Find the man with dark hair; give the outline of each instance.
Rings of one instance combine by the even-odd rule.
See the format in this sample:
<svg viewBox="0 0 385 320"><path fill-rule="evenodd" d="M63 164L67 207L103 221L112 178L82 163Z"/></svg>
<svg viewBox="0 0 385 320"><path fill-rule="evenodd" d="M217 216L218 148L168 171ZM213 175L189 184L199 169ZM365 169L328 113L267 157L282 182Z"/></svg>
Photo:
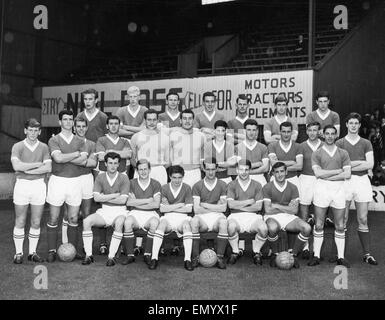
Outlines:
<svg viewBox="0 0 385 320"><path fill-rule="evenodd" d="M46 198L46 185L45 180L46 174L51 172L52 166L49 150L47 145L37 140L41 132L41 125L36 119L32 118L25 122L24 129L25 139L13 145L11 153L11 161L16 177L16 181L13 193L13 199L15 211L15 223L13 231L13 239L15 247L15 254L13 262L20 265L23 261L23 246L25 234L25 228L29 205L31 208L31 221L28 235L29 245L29 251L28 260L40 263L44 261L37 253L37 246L40 236L40 224Z"/></svg>
<svg viewBox="0 0 385 320"><path fill-rule="evenodd" d="M84 110L78 114L76 118L81 119L85 119L88 123L88 127L85 138L96 143L99 138L107 133L106 122L108 116L103 112L97 108L98 98L98 92L94 89L88 89L82 92L82 96L85 108Z"/></svg>
<svg viewBox="0 0 385 320"><path fill-rule="evenodd" d="M232 254L229 259L229 263L233 264L237 261L239 254L239 233L256 233L253 243L253 262L257 265L262 265L262 257L260 250L264 244L267 238L267 227L260 212L262 208L263 201L262 192L262 185L258 182L251 179L249 173L252 163L248 160L240 160L237 164L237 168L238 178L228 184L227 195L228 205L232 213L227 217L228 227L228 232L229 242L232 249Z"/></svg>
<svg viewBox="0 0 385 320"><path fill-rule="evenodd" d="M286 179L287 173L287 168L284 162L275 162L272 168L274 179L263 187L263 196L265 212L264 219L267 225L268 231L268 240L273 253L270 260L270 267L276 267L276 256L278 252L278 231L285 230L295 233L299 233L295 240L292 253L294 257L294 268L299 268L299 263L296 256L301 252L303 247L308 240L311 230L310 225L296 216L298 212L299 200L299 193L297 187Z"/></svg>
<svg viewBox="0 0 385 320"><path fill-rule="evenodd" d="M166 107L165 112L159 114L159 122L163 125L169 128L178 127L182 126L181 125L180 120L180 115L179 108L180 98L177 92L172 92L171 90L166 96Z"/></svg>
<svg viewBox="0 0 385 320"><path fill-rule="evenodd" d="M102 203L102 208L97 210L94 214L88 216L83 222L83 239L86 256L82 262L83 265L88 265L95 261L92 254L92 246L93 238L92 227L102 227L113 226L114 230L111 240L109 249L108 258L106 265L110 267L116 264L115 255L117 252L123 236L123 227L125 219L127 215L127 209L125 205L128 196L130 185L127 175L118 172L118 167L121 160L120 155L114 152L108 152L105 156L104 162L106 163L107 171L98 175L95 181L94 190L94 201Z"/></svg>
<svg viewBox="0 0 385 320"><path fill-rule="evenodd" d="M298 136L298 125L294 119L289 119L287 115L287 111L288 103L287 99L282 95L280 95L275 98L274 102L276 110L276 115L272 118L267 121L264 127L264 139L267 144L277 141L281 140L280 129L280 125L284 122L290 121L293 127L292 130L291 140L295 142Z"/></svg>
<svg viewBox="0 0 385 320"><path fill-rule="evenodd" d="M228 128L234 132L232 132L233 136L234 144L237 144L246 139L245 131L244 126L245 121L249 119L248 115L248 111L250 104L250 99L244 94L239 94L236 100L236 117L228 121Z"/></svg>
<svg viewBox="0 0 385 320"><path fill-rule="evenodd" d="M200 243L200 233L213 231L218 232L217 241L217 255L218 259L217 263L217 267L221 269L225 269L226 265L224 261L224 255L228 237L227 228L227 221L224 214L227 208L226 191L227 187L226 183L216 178L216 173L218 166L215 158L205 159L203 165L205 172L205 178L199 181L194 185L192 190L193 196L193 200L194 216L191 222L193 240L192 259L193 268L199 266L199 255L200 251L199 247Z"/></svg>
<svg viewBox="0 0 385 320"><path fill-rule="evenodd" d="M57 255L56 251L58 231L58 220L60 215L62 204L67 203L68 225L68 242L77 247L78 221L79 209L82 201L81 180L81 172L80 167L83 166L88 157L84 140L77 136L73 135L72 131L74 122L73 112L69 110L62 110L59 114L59 123L61 127L61 132L57 135L52 137L48 142L52 159L52 174L48 182L47 201L50 205L50 215L47 223L48 257L48 262L55 262Z"/></svg>
<svg viewBox="0 0 385 320"><path fill-rule="evenodd" d="M183 242L185 254L184 261L185 270L192 271L193 267L191 262L192 240L191 224L190 226L191 217L188 215L192 213L193 200L191 188L187 184L183 183L184 171L181 166L171 166L169 170L169 174L171 182L162 186L161 191L161 197L160 212L164 215L160 218L160 222L156 231L155 230L152 252L152 258L151 263L149 266L150 269L156 269L158 264L158 256L163 240L164 235L175 231L178 237L183 237Z"/></svg>
<svg viewBox="0 0 385 320"><path fill-rule="evenodd" d="M345 186L344 186L346 201L344 228L346 228L348 219L351 202L354 200L357 214L358 228L359 238L364 252L363 261L374 266L378 264L374 257L370 253L370 240L368 222L367 220L369 203L373 200L372 195L372 187L368 175L368 170L372 169L374 164L373 149L370 141L364 139L359 136L359 131L361 123L361 116L357 113L350 113L346 120L346 125L348 132L346 136L336 142L336 146L342 148L348 152L351 162L351 178L345 181Z"/></svg>
<svg viewBox="0 0 385 320"><path fill-rule="evenodd" d="M344 181L350 179L351 175L351 164L348 152L336 146L335 142L337 135L337 129L331 125L327 125L324 129L324 134L325 140L324 145L313 153L312 158L312 168L317 179L314 191L314 201L313 199L315 218L315 223L313 235L314 239L314 253L308 265L313 266L320 264L320 253L323 241L325 215L330 206L334 215L335 231L334 236L338 254L337 264L350 267L349 263L344 259L345 243L344 217L346 204L345 199Z"/></svg>

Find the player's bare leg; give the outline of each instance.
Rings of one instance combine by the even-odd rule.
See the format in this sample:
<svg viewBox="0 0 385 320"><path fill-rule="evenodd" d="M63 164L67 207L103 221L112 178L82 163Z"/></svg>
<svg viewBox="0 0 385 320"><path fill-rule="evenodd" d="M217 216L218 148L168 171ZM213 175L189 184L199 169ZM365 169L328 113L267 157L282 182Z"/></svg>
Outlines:
<svg viewBox="0 0 385 320"><path fill-rule="evenodd" d="M276 256L278 253L278 234L281 229L281 227L277 221L273 218L269 218L266 220L266 224L268 229L268 241L270 245L271 251L272 249L272 254L270 258L270 267L276 267Z"/></svg>
<svg viewBox="0 0 385 320"><path fill-rule="evenodd" d="M58 228L58 220L60 215L61 207L62 206L58 206L50 205L50 213L49 218L47 224L47 231L48 251L48 256L47 261L49 262L53 262L55 261L57 256L56 251L57 246Z"/></svg>
<svg viewBox="0 0 385 320"><path fill-rule="evenodd" d="M185 220L182 224L182 226L178 228L178 232L182 234L183 236L184 254L185 252L184 263L184 268L189 271L193 271L194 268L193 268L191 260L192 250L193 241L192 234L191 226L188 220Z"/></svg>
<svg viewBox="0 0 385 320"><path fill-rule="evenodd" d="M148 266L151 262L151 255L153 244L154 235L157 228L159 224L159 219L154 217L152 217L145 223L144 228L144 229L148 230L147 233L146 243L144 255L144 261Z"/></svg>
<svg viewBox="0 0 385 320"><path fill-rule="evenodd" d="M226 269L226 264L224 261L224 255L228 239L227 221L225 217L222 217L217 220L213 226L213 231L218 233L217 234L217 262L216 266L220 269Z"/></svg>
<svg viewBox="0 0 385 320"><path fill-rule="evenodd" d="M149 265L149 269L154 270L157 268L158 264L159 256L159 252L163 242L165 232L166 233L171 232L171 227L170 227L168 222L166 219L162 219L156 229L154 233L154 236L153 240L152 249L151 261Z"/></svg>
<svg viewBox="0 0 385 320"><path fill-rule="evenodd" d="M345 249L345 232L344 228L345 212L345 208L341 209L332 208L334 219L335 228L335 232L334 236L337 249L338 259L337 258L337 263L338 265L342 265L348 268L351 266L349 264L344 257Z"/></svg>
<svg viewBox="0 0 385 320"><path fill-rule="evenodd" d="M295 241L293 249L294 263L294 268L299 268L299 264L297 259L297 255L301 252L309 237L311 233L311 229L310 225L306 222L299 218L297 218L291 222L286 226L286 230L298 233L298 235Z"/></svg>
<svg viewBox="0 0 385 320"><path fill-rule="evenodd" d="M193 217L190 223L192 231L193 238L192 257L192 263L194 268L198 267L199 263L200 245L200 232L207 232L208 228L207 224L206 224L198 215Z"/></svg>
<svg viewBox="0 0 385 320"><path fill-rule="evenodd" d="M15 210L15 223L13 231L13 239L15 247L15 251L14 262L16 264L21 264L23 261L23 248L25 233L24 235L28 209L29 205L18 205L14 204Z"/></svg>
<svg viewBox="0 0 385 320"><path fill-rule="evenodd" d="M31 205L31 217L30 228L28 237L29 241L29 251L28 260L31 261L40 263L44 262L44 259L40 257L37 253L37 247L40 235L40 227L42 215L43 215L44 205Z"/></svg>
<svg viewBox="0 0 385 320"><path fill-rule="evenodd" d="M309 224L309 215L310 205L300 204L300 206L299 215L301 219ZM309 241L306 241L306 242L303 248L302 254L302 258L307 260L310 258ZM311 224L310 225L311 227Z"/></svg>
<svg viewBox="0 0 385 320"><path fill-rule="evenodd" d="M114 231L112 235L110 244L109 249L108 259L106 265L107 266L113 266L116 264L116 260L115 256L118 250L123 237L123 229L126 216L122 215L116 218L113 223Z"/></svg>
<svg viewBox="0 0 385 320"><path fill-rule="evenodd" d="M92 227L100 227L105 226L106 222L105 221L100 215L95 213L95 214L90 215L85 219L83 221L83 230L82 234L84 246L84 248L86 255L83 261L82 262L83 265L88 265L94 262L92 251L93 238Z"/></svg>
<svg viewBox="0 0 385 320"><path fill-rule="evenodd" d="M329 207L323 208L316 206L314 206L315 223L313 233L314 240L313 249L314 252L308 264L310 266L314 266L319 264L320 262L320 254L324 238L324 226L325 218L328 208Z"/></svg>
<svg viewBox="0 0 385 320"><path fill-rule="evenodd" d="M375 258L371 255L370 250L370 237L368 223L368 212L369 202L355 202L356 210L357 210L358 232L359 238L361 243L364 255L363 257L363 261L369 264L374 265L379 265Z"/></svg>
<svg viewBox="0 0 385 320"><path fill-rule="evenodd" d="M229 219L227 223L229 243L232 249L232 253L227 262L230 264L235 264L239 257L239 237L240 227L237 221L233 219Z"/></svg>
<svg viewBox="0 0 385 320"><path fill-rule="evenodd" d="M260 252L262 247L265 243L267 239L268 235L268 228L266 224L262 219L256 221L251 225L250 230L251 233L256 233L254 241L252 242L253 252L253 263L256 265L262 265L262 255Z"/></svg>
<svg viewBox="0 0 385 320"><path fill-rule="evenodd" d="M127 259L122 262L123 265L129 264L134 262L135 261L134 248L135 242L135 238L134 231L139 229L139 225L135 218L132 216L127 216L124 222L124 226L123 241L127 256Z"/></svg>

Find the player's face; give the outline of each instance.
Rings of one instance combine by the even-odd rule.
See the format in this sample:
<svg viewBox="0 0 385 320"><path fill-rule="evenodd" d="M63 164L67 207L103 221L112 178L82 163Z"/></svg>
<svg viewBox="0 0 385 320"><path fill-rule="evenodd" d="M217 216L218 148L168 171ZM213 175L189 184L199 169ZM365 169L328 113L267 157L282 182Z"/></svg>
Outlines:
<svg viewBox="0 0 385 320"><path fill-rule="evenodd" d="M282 115L286 115L287 106L285 102L283 101L279 102L277 102L276 106L277 110L277 114Z"/></svg>
<svg viewBox="0 0 385 320"><path fill-rule="evenodd" d="M287 170L286 171L285 167L278 167L280 168L276 168L273 173L274 176L276 181L281 183L284 182L285 178L286 178Z"/></svg>
<svg viewBox="0 0 385 320"><path fill-rule="evenodd" d="M157 128L158 121L157 114L147 114L145 121L146 127L147 129L154 130Z"/></svg>
<svg viewBox="0 0 385 320"><path fill-rule="evenodd" d="M282 127L282 129L280 131L281 140L285 142L289 142L291 139L292 134L292 130L291 127Z"/></svg>
<svg viewBox="0 0 385 320"><path fill-rule="evenodd" d="M74 124L73 117L72 115L63 115L62 120L59 121L59 123L62 129L68 130L72 130L73 124Z"/></svg>
<svg viewBox="0 0 385 320"><path fill-rule="evenodd" d="M215 97L209 96L207 96L203 102L203 104L205 108L206 111L210 113L213 112L215 105Z"/></svg>
<svg viewBox="0 0 385 320"><path fill-rule="evenodd" d="M75 130L76 135L83 138L83 136L84 138L88 128L85 122L83 121L76 121Z"/></svg>
<svg viewBox="0 0 385 320"><path fill-rule="evenodd" d="M112 134L117 134L119 130L119 125L120 127L119 121L116 119L112 119L108 121L107 127L108 131Z"/></svg>
<svg viewBox="0 0 385 320"><path fill-rule="evenodd" d="M328 109L329 103L330 102L328 98L326 97L319 97L316 102L318 107L321 111L326 111Z"/></svg>
<svg viewBox="0 0 385 320"><path fill-rule="evenodd" d="M185 130L190 130L193 126L193 115L191 114L184 113L183 115L182 113L181 124L182 128L187 129Z"/></svg>
<svg viewBox="0 0 385 320"><path fill-rule="evenodd" d="M312 126L307 129L307 134L308 136L310 141L314 141L319 138L318 137L319 131L318 126Z"/></svg>
<svg viewBox="0 0 385 320"><path fill-rule="evenodd" d="M250 170L248 165L239 165L237 169L237 172L240 179L244 181L244 180L248 180L249 176L249 174Z"/></svg>
<svg viewBox="0 0 385 320"><path fill-rule="evenodd" d="M248 105L247 100L241 99L239 99L237 105L237 110L238 114L242 115L246 115L248 110Z"/></svg>
<svg viewBox="0 0 385 320"><path fill-rule="evenodd" d="M106 164L107 172L111 174L113 174L118 171L117 170L119 166L119 159L114 159L108 158Z"/></svg>
<svg viewBox="0 0 385 320"><path fill-rule="evenodd" d="M329 128L324 132L325 143L329 145L333 145L336 138L336 131L334 130L335 129Z"/></svg>
<svg viewBox="0 0 385 320"><path fill-rule="evenodd" d="M167 100L167 104L170 110L176 110L178 109L179 101L178 96L174 95L170 95Z"/></svg>
<svg viewBox="0 0 385 320"><path fill-rule="evenodd" d="M172 186L175 188L179 188L181 185L183 181L183 177L182 174L178 173L173 173L170 177Z"/></svg>
<svg viewBox="0 0 385 320"><path fill-rule="evenodd" d="M253 125L247 125L245 129L246 131L246 138L251 141L253 141L257 139L258 134L258 130L257 126Z"/></svg>
<svg viewBox="0 0 385 320"><path fill-rule="evenodd" d="M41 132L41 129L37 127L29 127L26 129L24 129L24 133L25 133L27 139L33 142L34 141L36 141Z"/></svg>
<svg viewBox="0 0 385 320"><path fill-rule="evenodd" d="M128 96L129 102L131 106L135 106L138 105L139 99L139 95L136 93L129 93Z"/></svg>
<svg viewBox="0 0 385 320"><path fill-rule="evenodd" d="M211 180L215 179L216 175L217 168L216 164L208 163L206 164L205 165L205 169L206 178L210 180Z"/></svg>
<svg viewBox="0 0 385 320"><path fill-rule="evenodd" d="M225 137L226 131L227 130L223 127L219 126L215 129L215 139L221 141L223 141Z"/></svg>
<svg viewBox="0 0 385 320"><path fill-rule="evenodd" d="M145 180L149 177L150 170L147 163L143 163L145 164L140 164L137 169L138 173L140 179Z"/></svg>
<svg viewBox="0 0 385 320"><path fill-rule="evenodd" d="M360 121L359 123L358 119L350 119L346 125L349 133L356 134L358 134L360 126L361 126Z"/></svg>
<svg viewBox="0 0 385 320"><path fill-rule="evenodd" d="M95 95L93 94L85 94L83 98L83 101L86 109L91 109L95 107L98 101L98 99L95 99Z"/></svg>

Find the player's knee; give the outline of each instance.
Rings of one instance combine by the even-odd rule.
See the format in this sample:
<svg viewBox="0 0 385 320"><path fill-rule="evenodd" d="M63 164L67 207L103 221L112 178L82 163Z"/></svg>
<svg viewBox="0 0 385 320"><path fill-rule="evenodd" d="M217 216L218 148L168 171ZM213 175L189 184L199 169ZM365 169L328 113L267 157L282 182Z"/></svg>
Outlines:
<svg viewBox="0 0 385 320"><path fill-rule="evenodd" d="M232 236L236 233L236 231L237 227L235 222L231 221L229 221L228 224L228 234Z"/></svg>
<svg viewBox="0 0 385 320"><path fill-rule="evenodd" d="M305 223L303 223L301 227L301 233L306 236L309 236L311 233L311 226L309 224Z"/></svg>
<svg viewBox="0 0 385 320"><path fill-rule="evenodd" d="M358 217L357 222L358 220L358 226L361 227L366 227L368 226L368 222L367 217Z"/></svg>
<svg viewBox="0 0 385 320"><path fill-rule="evenodd" d="M199 219L195 217L191 220L190 224L193 231L198 231L199 227Z"/></svg>
<svg viewBox="0 0 385 320"><path fill-rule="evenodd" d="M187 232L191 232L191 227L189 223L183 223L182 228L183 233Z"/></svg>
<svg viewBox="0 0 385 320"><path fill-rule="evenodd" d="M78 223L78 216L70 216L72 217L68 217L68 222L73 225L74 225Z"/></svg>
<svg viewBox="0 0 385 320"><path fill-rule="evenodd" d="M132 231L133 225L133 221L131 217L126 217L125 221L124 222L124 227L125 231L130 232Z"/></svg>
<svg viewBox="0 0 385 320"><path fill-rule="evenodd" d="M40 219L34 219L32 220L31 221L31 228L35 229L39 229L40 227Z"/></svg>
<svg viewBox="0 0 385 320"><path fill-rule="evenodd" d="M83 229L86 230L91 230L91 229L93 225L92 220L93 219L89 217L89 218L84 219L83 222Z"/></svg>
<svg viewBox="0 0 385 320"><path fill-rule="evenodd" d="M159 220L155 219L151 219L149 223L149 230L153 232L155 232L159 224Z"/></svg>
<svg viewBox="0 0 385 320"><path fill-rule="evenodd" d="M220 219L219 224L219 231L222 232L226 232L227 230L227 220L225 219Z"/></svg>
<svg viewBox="0 0 385 320"><path fill-rule="evenodd" d="M266 237L268 234L268 229L267 225L262 225L260 226L259 226L257 230L259 235L263 237Z"/></svg>
<svg viewBox="0 0 385 320"><path fill-rule="evenodd" d="M123 217L119 217L115 220L114 227L115 231L120 232L124 231L123 230L124 222L125 218Z"/></svg>

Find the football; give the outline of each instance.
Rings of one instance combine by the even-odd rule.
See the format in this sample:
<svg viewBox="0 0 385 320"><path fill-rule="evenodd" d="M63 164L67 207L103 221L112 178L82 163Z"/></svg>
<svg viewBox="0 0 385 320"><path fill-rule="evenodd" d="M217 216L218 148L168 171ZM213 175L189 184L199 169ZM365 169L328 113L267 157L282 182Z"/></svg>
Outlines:
<svg viewBox="0 0 385 320"><path fill-rule="evenodd" d="M217 260L217 257L216 252L210 249L205 249L200 253L199 260L200 264L204 267L208 267L206 268L212 267L216 264Z"/></svg>
<svg viewBox="0 0 385 320"><path fill-rule="evenodd" d="M57 251L58 256L60 260L64 262L68 262L73 261L76 255L76 248L70 243L65 243L61 245L60 246Z"/></svg>
<svg viewBox="0 0 385 320"><path fill-rule="evenodd" d="M276 264L279 269L285 270L289 270L293 267L294 263L294 258L292 254L286 251L283 251L278 254L276 258Z"/></svg>

